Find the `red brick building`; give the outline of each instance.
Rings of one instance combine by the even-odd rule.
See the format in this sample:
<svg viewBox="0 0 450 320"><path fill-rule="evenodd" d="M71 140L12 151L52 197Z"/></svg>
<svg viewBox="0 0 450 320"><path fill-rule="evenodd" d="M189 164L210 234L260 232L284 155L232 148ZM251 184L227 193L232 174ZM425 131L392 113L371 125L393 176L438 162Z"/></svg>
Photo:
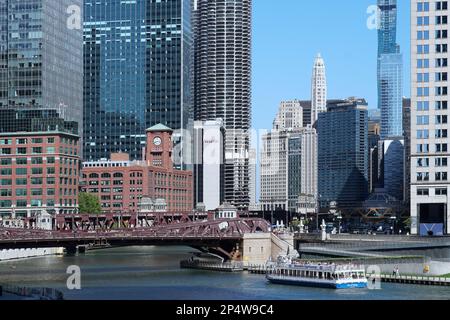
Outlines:
<svg viewBox="0 0 450 320"><path fill-rule="evenodd" d="M30 132L0 133L0 217L9 218L31 217L44 209L51 214L68 214L76 211L78 207L79 169L80 164L79 149L79 135L57 131L49 131L45 132Z"/></svg>
<svg viewBox="0 0 450 320"><path fill-rule="evenodd" d="M193 210L193 181L192 172L174 169L172 158L172 130L162 125L157 125L147 130L147 143L145 153L145 159L141 161L130 161L128 154L111 154L111 160L106 161L84 162L82 169L82 191L98 195L104 213L119 213L123 212L132 213L137 212L140 200L144 197L149 197L155 199L160 198L166 200L168 211L173 212L184 212Z"/></svg>

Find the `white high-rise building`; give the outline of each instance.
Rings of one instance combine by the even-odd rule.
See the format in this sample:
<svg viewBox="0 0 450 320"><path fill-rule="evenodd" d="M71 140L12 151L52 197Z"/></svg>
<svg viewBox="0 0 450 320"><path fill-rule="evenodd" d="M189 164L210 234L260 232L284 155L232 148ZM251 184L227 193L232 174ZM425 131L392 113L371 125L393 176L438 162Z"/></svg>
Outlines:
<svg viewBox="0 0 450 320"><path fill-rule="evenodd" d="M274 121L273 126L274 130L286 130L290 129L299 128L303 126L303 109L301 105L299 100L294 100L290 101L284 101L280 103L279 111Z"/></svg>
<svg viewBox="0 0 450 320"><path fill-rule="evenodd" d="M304 196L315 199L317 195L317 137L316 130L310 126L303 128L303 113L299 101L291 102L282 102L271 132L262 136L262 143L260 169L260 203L263 211L282 211L297 212L299 197ZM314 212L315 205L311 208Z"/></svg>
<svg viewBox="0 0 450 320"><path fill-rule="evenodd" d="M224 203L224 174L223 170L224 158L224 144L225 134L223 122L220 118L213 121L195 121L194 126L194 168L195 206L203 204L206 210L215 210Z"/></svg>
<svg viewBox="0 0 450 320"><path fill-rule="evenodd" d="M411 7L411 108L411 215L412 221L411 230L412 234L431 235L450 234L450 202L448 194L450 188L449 171L450 145L449 126L450 114L448 109L449 67L449 1L411 0Z"/></svg>
<svg viewBox="0 0 450 320"><path fill-rule="evenodd" d="M311 108L311 125L314 125L318 118L319 113L327 111L327 91L326 70L324 60L319 53L317 57L316 57L313 69L312 82Z"/></svg>
<svg viewBox="0 0 450 320"><path fill-rule="evenodd" d="M260 201L263 211L273 211L278 210L287 211L289 198L288 193L288 150L289 138L292 132L284 130L280 131L272 130L271 132L262 136L262 143L260 169Z"/></svg>

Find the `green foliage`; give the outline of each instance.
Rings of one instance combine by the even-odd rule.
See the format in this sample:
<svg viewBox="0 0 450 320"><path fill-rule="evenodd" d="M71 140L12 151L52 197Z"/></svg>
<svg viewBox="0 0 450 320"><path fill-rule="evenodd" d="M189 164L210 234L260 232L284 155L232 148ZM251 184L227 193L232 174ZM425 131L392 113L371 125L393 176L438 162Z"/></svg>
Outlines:
<svg viewBox="0 0 450 320"><path fill-rule="evenodd" d="M95 196L87 193L80 193L79 196L79 209L80 213L85 214L101 214L102 211L99 199Z"/></svg>

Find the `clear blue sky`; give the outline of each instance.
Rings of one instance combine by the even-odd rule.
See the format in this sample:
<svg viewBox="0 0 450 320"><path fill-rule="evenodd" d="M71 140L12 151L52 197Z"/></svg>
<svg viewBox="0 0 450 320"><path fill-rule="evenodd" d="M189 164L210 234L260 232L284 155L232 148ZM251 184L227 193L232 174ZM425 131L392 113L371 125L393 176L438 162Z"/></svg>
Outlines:
<svg viewBox="0 0 450 320"><path fill-rule="evenodd" d="M376 0L316 0L312 1L302 0L253 0L253 129L270 129L280 101L290 99L310 99L312 66L316 55L319 51L326 61L329 98L343 98L354 96L366 98L369 103L369 108L377 108L377 87L376 76L377 54L377 31L367 29L367 7L376 4ZM399 0L398 32L397 41L401 46L405 63L404 96L410 96L409 82L409 37L409 12L410 0Z"/></svg>

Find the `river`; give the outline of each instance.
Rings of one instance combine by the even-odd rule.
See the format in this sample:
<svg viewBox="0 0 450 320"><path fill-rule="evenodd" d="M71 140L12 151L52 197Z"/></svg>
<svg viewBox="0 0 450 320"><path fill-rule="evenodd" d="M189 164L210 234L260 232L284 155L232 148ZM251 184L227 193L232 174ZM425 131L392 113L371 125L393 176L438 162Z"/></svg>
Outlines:
<svg viewBox="0 0 450 320"><path fill-rule="evenodd" d="M0 262L0 283L28 287L48 287L61 290L66 300L345 300L380 300L450 299L450 288L391 284L382 284L381 290L334 290L284 286L268 284L263 276L244 273L220 273L191 270L180 270L179 261L188 258L193 249L181 247L132 247L130 248L117 248L98 251L92 251L82 255L61 257L53 256L14 261ZM66 272L67 268L75 264L81 268L81 290L67 290L66 281L69 276Z"/></svg>

